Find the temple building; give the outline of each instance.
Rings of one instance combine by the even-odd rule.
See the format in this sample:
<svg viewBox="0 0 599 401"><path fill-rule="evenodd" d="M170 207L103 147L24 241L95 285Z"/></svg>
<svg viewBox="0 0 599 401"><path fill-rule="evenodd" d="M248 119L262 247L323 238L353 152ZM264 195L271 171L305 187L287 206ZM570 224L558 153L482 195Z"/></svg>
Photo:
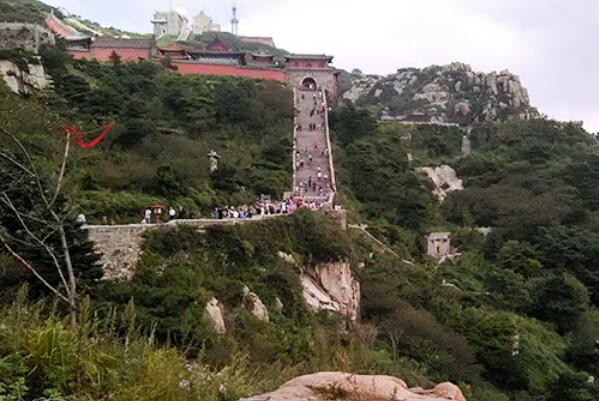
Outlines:
<svg viewBox="0 0 599 401"><path fill-rule="evenodd" d="M187 53L192 60L202 63L215 64L246 65L246 53L232 49L227 46L217 37L203 49L195 50L188 50Z"/></svg>
<svg viewBox="0 0 599 401"><path fill-rule="evenodd" d="M331 96L336 97L337 91L337 72L331 65L333 56L321 55L292 54L285 57L288 82L290 86L299 88L312 89L321 88L326 90Z"/></svg>
<svg viewBox="0 0 599 401"><path fill-rule="evenodd" d="M197 15L193 18L192 27L192 34L200 35L206 32L220 32L221 28L219 24L215 24L211 18L202 11Z"/></svg>
<svg viewBox="0 0 599 401"><path fill-rule="evenodd" d="M77 59L94 59L105 62L110 60L112 53L118 54L123 62L134 61L138 61L142 59L148 60L152 58L155 45L154 39L129 39L121 38L99 37L93 38L89 37L81 38L76 37L74 38L66 38L67 42L67 53Z"/></svg>
<svg viewBox="0 0 599 401"><path fill-rule="evenodd" d="M263 45L268 46L273 48L277 48L272 37L268 37L248 36L238 36L239 40L245 43L250 43Z"/></svg>

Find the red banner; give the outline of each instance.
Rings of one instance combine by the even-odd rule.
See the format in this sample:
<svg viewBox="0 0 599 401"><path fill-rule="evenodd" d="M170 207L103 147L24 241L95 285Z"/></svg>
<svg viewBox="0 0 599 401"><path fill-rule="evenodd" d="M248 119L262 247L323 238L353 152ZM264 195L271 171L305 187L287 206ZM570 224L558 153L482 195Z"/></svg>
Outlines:
<svg viewBox="0 0 599 401"><path fill-rule="evenodd" d="M66 125L62 127L65 131L65 132L73 134L75 137L78 145L82 148L93 148L98 145L103 138L109 133L113 126L113 124L111 123L102 127L102 133L94 139L89 142L84 142L83 135L81 132L74 127Z"/></svg>

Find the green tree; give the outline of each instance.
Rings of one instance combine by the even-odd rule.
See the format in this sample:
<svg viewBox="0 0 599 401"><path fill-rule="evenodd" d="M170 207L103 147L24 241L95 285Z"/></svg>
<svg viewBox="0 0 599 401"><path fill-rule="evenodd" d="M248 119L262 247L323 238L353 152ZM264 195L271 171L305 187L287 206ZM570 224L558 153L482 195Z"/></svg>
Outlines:
<svg viewBox="0 0 599 401"><path fill-rule="evenodd" d="M376 129L376 120L367 109L358 109L351 103L346 103L333 112L330 117L331 125L334 134L334 138L345 144L350 143L360 138L373 135Z"/></svg>
<svg viewBox="0 0 599 401"><path fill-rule="evenodd" d="M551 387L551 395L549 399L551 401L594 401L599 394L592 384L588 383L588 375L581 373L567 373L560 376L556 382Z"/></svg>
<svg viewBox="0 0 599 401"><path fill-rule="evenodd" d="M560 333L565 333L573 330L582 314L588 310L589 304L588 290L573 276L566 273L562 273L547 279L543 279L537 282L533 290L533 300L530 311L532 315L542 320L553 322Z"/></svg>
<svg viewBox="0 0 599 401"><path fill-rule="evenodd" d="M153 184L154 194L163 196L170 200L174 200L177 196L183 196L187 194L187 189L184 184L185 180L184 174L168 164L164 166L160 166L157 170L155 179Z"/></svg>

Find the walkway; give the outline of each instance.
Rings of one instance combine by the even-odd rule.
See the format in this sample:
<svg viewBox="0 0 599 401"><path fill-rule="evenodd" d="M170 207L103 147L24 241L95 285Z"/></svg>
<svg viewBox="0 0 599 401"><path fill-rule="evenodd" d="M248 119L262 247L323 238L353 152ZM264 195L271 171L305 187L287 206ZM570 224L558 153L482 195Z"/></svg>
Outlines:
<svg viewBox="0 0 599 401"><path fill-rule="evenodd" d="M294 177L294 194L312 200L328 202L335 189L334 169L332 163L332 153L330 147L328 120L328 109L324 93L320 91L296 90L295 100L296 114L295 122Z"/></svg>

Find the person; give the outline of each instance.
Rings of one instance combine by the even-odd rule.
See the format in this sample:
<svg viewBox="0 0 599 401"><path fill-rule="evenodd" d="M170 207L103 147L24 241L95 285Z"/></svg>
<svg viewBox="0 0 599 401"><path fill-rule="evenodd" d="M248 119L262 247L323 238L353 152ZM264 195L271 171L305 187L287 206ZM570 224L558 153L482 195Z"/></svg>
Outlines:
<svg viewBox="0 0 599 401"><path fill-rule="evenodd" d="M151 216L152 212L149 208L144 211L144 215L143 224L150 224L151 220Z"/></svg>
<svg viewBox="0 0 599 401"><path fill-rule="evenodd" d="M173 220L176 219L176 213L175 209L171 206L170 205L168 213L169 215L169 220Z"/></svg>
<svg viewBox="0 0 599 401"><path fill-rule="evenodd" d="M186 213L185 209L181 206L179 208L179 219L185 219L186 217Z"/></svg>
<svg viewBox="0 0 599 401"><path fill-rule="evenodd" d="M81 213L81 214L78 215L76 221L81 225L86 225L86 219L85 215Z"/></svg>

